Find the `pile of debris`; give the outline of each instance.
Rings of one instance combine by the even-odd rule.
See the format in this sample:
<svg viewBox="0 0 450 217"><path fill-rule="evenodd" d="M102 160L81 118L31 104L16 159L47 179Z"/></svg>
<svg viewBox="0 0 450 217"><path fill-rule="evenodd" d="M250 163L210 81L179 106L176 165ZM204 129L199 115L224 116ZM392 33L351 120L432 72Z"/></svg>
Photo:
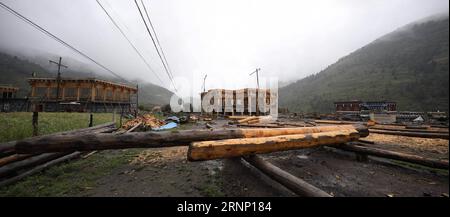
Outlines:
<svg viewBox="0 0 450 217"><path fill-rule="evenodd" d="M144 114L144 115L128 121L122 125L122 128L126 130L128 130L134 127L141 125L145 128L148 129L148 128L153 129L158 128L166 124L165 121L159 119L154 116L155 115L149 114Z"/></svg>

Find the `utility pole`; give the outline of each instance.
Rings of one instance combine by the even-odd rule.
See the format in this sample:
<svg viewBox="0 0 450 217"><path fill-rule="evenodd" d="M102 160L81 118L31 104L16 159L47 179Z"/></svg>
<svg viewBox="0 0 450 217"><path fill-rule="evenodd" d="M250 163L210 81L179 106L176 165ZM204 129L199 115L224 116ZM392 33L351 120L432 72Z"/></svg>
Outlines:
<svg viewBox="0 0 450 217"><path fill-rule="evenodd" d="M248 75L252 75L256 73L257 81L257 87L259 90L260 85L259 87L259 71L262 69L258 68L253 72Z"/></svg>
<svg viewBox="0 0 450 217"><path fill-rule="evenodd" d="M206 88L205 83L207 76L207 74L205 74L203 81L203 92L206 92Z"/></svg>
<svg viewBox="0 0 450 217"><path fill-rule="evenodd" d="M262 69L258 68L255 68L257 69L253 72L249 74L250 76L256 73L257 81L256 99L256 110L255 112L258 117L259 115L259 104L258 106L259 92L260 87L259 84L259 71Z"/></svg>
<svg viewBox="0 0 450 217"><path fill-rule="evenodd" d="M203 115L203 97L202 97L206 91L206 85L205 81L206 83L207 74L205 74L203 81L203 93L200 94L201 97L200 98L201 103L200 101L201 106L200 111L201 109L201 115Z"/></svg>
<svg viewBox="0 0 450 217"><path fill-rule="evenodd" d="M139 108L139 87L137 83L136 85L136 103L135 118L139 117L138 116Z"/></svg>
<svg viewBox="0 0 450 217"><path fill-rule="evenodd" d="M59 62L54 62L56 61L49 60L49 63L56 64L58 66L57 81L57 90L56 97L58 101L60 97L60 85L61 77L61 73L60 71L61 67L68 68L68 67L62 64L61 65L62 57L60 57L59 60Z"/></svg>

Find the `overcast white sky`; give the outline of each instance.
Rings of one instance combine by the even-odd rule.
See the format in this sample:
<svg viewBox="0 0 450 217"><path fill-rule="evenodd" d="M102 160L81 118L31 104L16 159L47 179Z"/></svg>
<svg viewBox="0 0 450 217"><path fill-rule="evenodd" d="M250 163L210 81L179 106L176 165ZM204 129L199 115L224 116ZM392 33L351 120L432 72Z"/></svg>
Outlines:
<svg viewBox="0 0 450 217"><path fill-rule="evenodd" d="M342 57L383 35L413 21L438 13L447 12L449 7L449 0L321 0L314 1L284 0L143 0L147 7L174 76L184 76L188 80L177 85L184 85L188 82L195 82L201 86L201 76L208 73L207 88L236 88L256 85L256 79L247 75L256 68L261 68L261 76L276 76L282 81L298 80L308 75L318 72ZM163 79L164 85L159 82L112 24L94 0L0 0L117 73L129 79L138 79L147 81L169 88L170 84L143 24L133 0L100 0L105 7L122 27L133 42L149 61L155 72ZM0 47L25 51L43 51L73 58L91 64L82 57L77 55L0 8Z"/></svg>

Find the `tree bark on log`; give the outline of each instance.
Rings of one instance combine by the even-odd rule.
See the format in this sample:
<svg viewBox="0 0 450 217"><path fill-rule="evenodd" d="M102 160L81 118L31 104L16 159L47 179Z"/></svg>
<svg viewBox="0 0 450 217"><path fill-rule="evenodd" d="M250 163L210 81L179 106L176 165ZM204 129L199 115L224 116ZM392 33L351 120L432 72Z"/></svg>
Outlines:
<svg viewBox="0 0 450 217"><path fill-rule="evenodd" d="M25 159L32 156L33 155L23 154L14 154L0 159L0 167L4 166L11 163Z"/></svg>
<svg viewBox="0 0 450 217"><path fill-rule="evenodd" d="M86 134L82 136L68 135L47 136L36 138L31 138L18 142L16 146L16 152L25 154L55 152L82 151L93 150L115 149L136 148L165 147L174 146L185 146L190 144L191 142L240 138L247 138L264 137L284 135L312 133L326 132L342 130L355 130L359 132L359 136L364 137L368 135L368 129L362 126L342 125L337 126L324 126L316 127L294 128L258 129L229 129L207 130L186 130L180 131L150 132L140 132L120 134Z"/></svg>
<svg viewBox="0 0 450 217"><path fill-rule="evenodd" d="M243 123L248 122L254 120L259 120L259 117L255 116L253 116L251 117L246 118L239 120L236 121L239 123Z"/></svg>
<svg viewBox="0 0 450 217"><path fill-rule="evenodd" d="M378 130L389 131L396 131L405 132L422 133L436 133L447 134L450 132L447 130L431 130L413 129L399 129L391 128L379 127L373 126L375 127L370 127L370 129Z"/></svg>
<svg viewBox="0 0 450 217"><path fill-rule="evenodd" d="M280 136L254 138L234 139L230 139L214 141L193 142L189 147L188 152L188 160L193 161L218 159L219 158L224 158L237 157L252 154L259 154L296 149L316 147L321 145L340 144L357 140L360 138L359 132L353 129L307 134L284 135Z"/></svg>
<svg viewBox="0 0 450 217"><path fill-rule="evenodd" d="M251 155L243 157L244 160L251 165L256 168L264 174L276 181L287 188L295 193L300 196L309 197L331 197L331 195L318 188L291 174L277 167L270 163L255 155Z"/></svg>
<svg viewBox="0 0 450 217"><path fill-rule="evenodd" d="M391 135L396 135L413 137L430 138L434 138L449 139L449 134L441 133L419 133L411 132L393 131L383 130L369 129L369 132L372 133L384 134Z"/></svg>
<svg viewBox="0 0 450 217"><path fill-rule="evenodd" d="M285 128L284 126L269 124L237 124L237 127L241 127L258 128Z"/></svg>
<svg viewBox="0 0 450 217"><path fill-rule="evenodd" d="M343 125L352 124L362 124L362 122L347 121L343 121L329 120L315 120L313 121L317 124L345 124Z"/></svg>
<svg viewBox="0 0 450 217"><path fill-rule="evenodd" d="M11 178L4 180L0 182L0 187L16 182L28 176L32 175L41 171L47 168L58 164L72 159L77 157L80 156L81 152L75 152L70 154L57 158L35 167L30 170L26 171Z"/></svg>
<svg viewBox="0 0 450 217"><path fill-rule="evenodd" d="M417 164L430 167L442 169L449 169L449 161L447 160L432 159L419 156L392 151L375 148L350 144L344 144L342 145L332 146L332 147L343 150L348 151L370 155L380 157L408 162Z"/></svg>
<svg viewBox="0 0 450 217"><path fill-rule="evenodd" d="M52 136L77 134L90 133L104 133L112 131L115 127L115 123L114 122L110 122L108 123L107 123L88 128L85 128L68 131L54 133L52 134L35 137L32 139L38 139L44 137ZM15 153L15 147L18 141L9 141L11 142L1 143L0 146L0 157L7 156L11 155Z"/></svg>

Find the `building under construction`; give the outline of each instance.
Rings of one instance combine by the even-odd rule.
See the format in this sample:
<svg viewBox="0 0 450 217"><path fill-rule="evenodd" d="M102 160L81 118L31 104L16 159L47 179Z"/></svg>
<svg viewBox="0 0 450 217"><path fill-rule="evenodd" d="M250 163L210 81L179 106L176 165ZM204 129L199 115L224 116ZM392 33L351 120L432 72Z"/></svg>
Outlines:
<svg viewBox="0 0 450 217"><path fill-rule="evenodd" d="M278 98L278 94L268 89L245 88L243 89L234 90L218 89L212 89L201 93L202 109L203 112L227 115L268 115L277 105ZM207 104L208 100L204 98L209 97L209 104ZM260 96L261 100L257 100ZM266 105L262 105L263 102Z"/></svg>
<svg viewBox="0 0 450 217"><path fill-rule="evenodd" d="M133 112L137 107L137 96L138 88L118 83L92 78L77 79L65 78L58 79L56 78L29 78L28 80L31 87L31 91L29 99L32 105L32 109L36 111L43 111L54 112L58 111L91 112L109 112L113 111L122 112Z"/></svg>
<svg viewBox="0 0 450 217"><path fill-rule="evenodd" d="M1 112L20 111L27 111L27 110L29 106L28 100L23 98L17 98L17 93L19 89L20 88L9 85L0 85L0 110Z"/></svg>

